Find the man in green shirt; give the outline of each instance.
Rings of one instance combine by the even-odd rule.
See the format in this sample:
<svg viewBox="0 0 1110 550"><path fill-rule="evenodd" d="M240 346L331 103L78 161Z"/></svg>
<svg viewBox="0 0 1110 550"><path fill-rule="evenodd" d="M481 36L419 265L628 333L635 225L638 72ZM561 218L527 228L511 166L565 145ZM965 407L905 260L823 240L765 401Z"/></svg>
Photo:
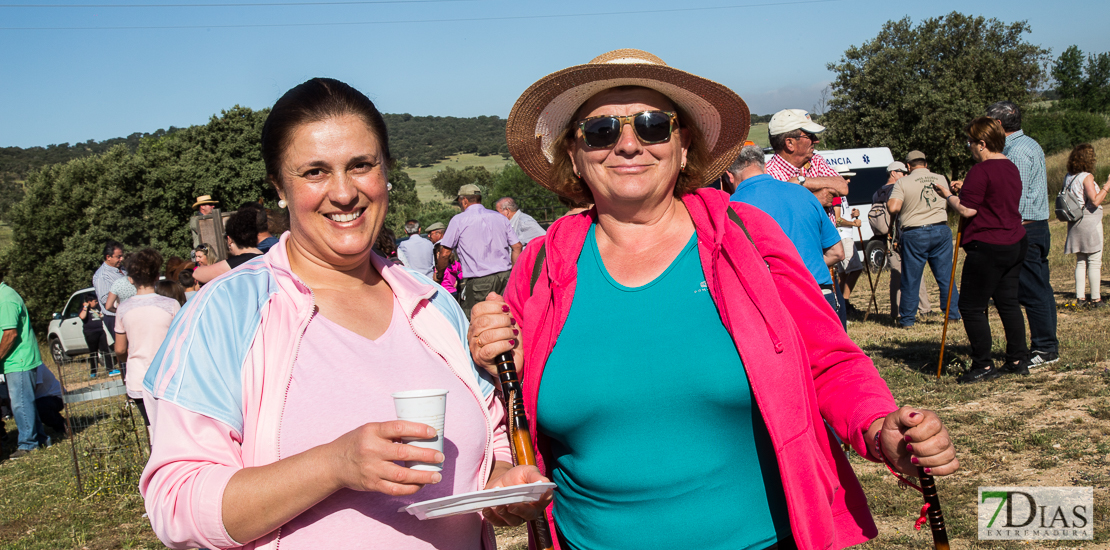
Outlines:
<svg viewBox="0 0 1110 550"><path fill-rule="evenodd" d="M37 342L32 329L27 309L21 296L5 283L0 283L0 328L3 332L0 338L0 358L3 362L3 371L8 387L12 411L19 433L17 450L10 455L11 459L19 458L38 448L39 444L48 445L49 441L43 430L35 405L35 389L37 378L36 368L44 368Z"/></svg>

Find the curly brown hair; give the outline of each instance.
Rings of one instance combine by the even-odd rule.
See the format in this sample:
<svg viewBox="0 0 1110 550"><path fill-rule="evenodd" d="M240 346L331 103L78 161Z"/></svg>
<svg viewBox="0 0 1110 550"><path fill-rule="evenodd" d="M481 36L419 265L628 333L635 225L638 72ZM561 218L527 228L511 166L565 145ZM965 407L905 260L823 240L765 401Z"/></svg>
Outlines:
<svg viewBox="0 0 1110 550"><path fill-rule="evenodd" d="M575 175L573 163L566 151L576 142L577 123L581 117L576 113L551 145L553 160L549 173L549 181L555 193L576 202L591 204L595 202L592 193L584 181ZM683 120L694 120L675 104L674 110L677 115L679 127L687 130L690 139L685 167L679 174L673 193L675 197L680 197L697 189L703 187L703 173L710 162L709 153L703 137L694 125L683 126Z"/></svg>
<svg viewBox="0 0 1110 550"><path fill-rule="evenodd" d="M1076 145L1069 155L1067 163L1067 170L1069 174L1078 174L1082 172L1093 173L1095 168L1097 159L1095 151L1093 147L1090 143L1084 143Z"/></svg>

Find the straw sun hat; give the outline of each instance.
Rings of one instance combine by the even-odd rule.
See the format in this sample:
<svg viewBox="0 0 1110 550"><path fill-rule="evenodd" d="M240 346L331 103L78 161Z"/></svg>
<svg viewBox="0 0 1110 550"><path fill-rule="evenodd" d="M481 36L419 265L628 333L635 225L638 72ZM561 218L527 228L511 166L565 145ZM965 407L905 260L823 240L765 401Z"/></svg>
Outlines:
<svg viewBox="0 0 1110 550"><path fill-rule="evenodd" d="M680 120L680 124L695 126L703 136L711 161L704 174L705 184L715 180L734 161L743 145L750 128L750 114L746 103L729 88L704 78L668 66L655 55L637 49L620 49L603 54L586 64L567 68L544 77L527 89L516 102L508 118L506 131L509 150L520 166L533 180L550 189L549 170L554 158L551 146L577 111L589 98L606 89L622 86L640 86L660 92L682 109L694 120Z"/></svg>

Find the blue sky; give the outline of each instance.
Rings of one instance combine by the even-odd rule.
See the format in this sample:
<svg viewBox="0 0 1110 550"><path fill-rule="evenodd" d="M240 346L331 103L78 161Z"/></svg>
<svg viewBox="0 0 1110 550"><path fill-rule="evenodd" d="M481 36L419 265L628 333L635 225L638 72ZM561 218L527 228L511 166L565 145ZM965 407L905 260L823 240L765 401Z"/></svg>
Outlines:
<svg viewBox="0 0 1110 550"><path fill-rule="evenodd" d="M1028 20L1033 29L1026 40L1051 49L1054 56L1073 43L1087 53L1110 51L1110 1L1022 1L992 2L857 0L713 0L613 2L566 0L556 3L473 0L372 2L289 0L0 0L0 146L29 146L103 139L207 122L212 115L237 104L257 109L271 105L285 90L315 75L342 79L369 95L383 112L461 116L494 115L506 117L519 94L540 77L616 48L633 47L651 51L673 66L721 82L741 94L754 113L767 114L786 107L811 108L832 77L825 64L837 61L845 49L874 38L885 21L910 16L915 22L954 11L1011 21ZM12 7L29 3L96 7ZM195 3L240 5L201 7Z"/></svg>

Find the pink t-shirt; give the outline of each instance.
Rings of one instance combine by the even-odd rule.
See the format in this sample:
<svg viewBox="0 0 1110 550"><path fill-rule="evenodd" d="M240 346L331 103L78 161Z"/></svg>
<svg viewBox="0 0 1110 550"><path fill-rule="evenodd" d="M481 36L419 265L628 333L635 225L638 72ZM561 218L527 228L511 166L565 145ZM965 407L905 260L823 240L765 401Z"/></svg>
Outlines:
<svg viewBox="0 0 1110 550"><path fill-rule="evenodd" d="M164 340L175 315L180 309L180 305L176 300L155 293L136 295L120 304L116 313L115 333L127 336L127 354L125 383L128 395L135 399L142 399L143 380L151 362Z"/></svg>
<svg viewBox="0 0 1110 550"><path fill-rule="evenodd" d="M424 521L397 510L413 503L475 490L485 485L479 476L485 448L486 430L483 410L468 389L442 358L418 340L399 304L395 299L390 326L377 340L369 340L346 329L318 314L308 325L293 369L279 436L279 458L285 458L332 441L366 423L396 420L391 392L435 388L448 390L444 438L445 459L442 482L424 487L411 496L393 497L378 493L341 489L281 527L280 546L283 550L367 547L397 549L478 549L481 545L481 517L477 513Z"/></svg>

